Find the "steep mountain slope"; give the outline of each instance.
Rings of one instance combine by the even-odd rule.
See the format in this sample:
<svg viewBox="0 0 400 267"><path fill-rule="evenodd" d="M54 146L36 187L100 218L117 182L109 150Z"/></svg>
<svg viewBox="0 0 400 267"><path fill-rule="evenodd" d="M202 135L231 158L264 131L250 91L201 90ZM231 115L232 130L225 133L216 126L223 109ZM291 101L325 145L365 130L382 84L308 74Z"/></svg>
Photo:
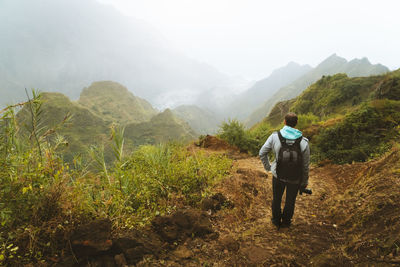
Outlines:
<svg viewBox="0 0 400 267"><path fill-rule="evenodd" d="M267 118L251 129L259 139L264 129L272 129L282 123L284 115L289 111L295 111L299 116L299 123L298 128L303 131L304 135L310 139L313 146L313 161L320 161L328 160L338 163L350 163L354 161L366 161L384 153L392 146L392 142L398 138L399 134L398 126L400 122L400 70L383 75L366 77L349 78L344 74L339 74L324 77L312 85L299 96L291 100L283 101L276 104Z"/></svg>
<svg viewBox="0 0 400 267"><path fill-rule="evenodd" d="M65 138L68 144L66 147L64 147L62 152L65 160L71 162L74 154L83 153L87 151L90 145L99 145L107 140L107 137L109 133L109 128L107 123L87 109L70 101L68 97L60 93L42 93L42 98L43 104L41 109L42 113L40 116L42 126L46 129L50 129L62 122L67 114L72 114L72 118L56 132ZM31 129L31 116L26 105L18 114L19 123L24 131L26 129Z"/></svg>
<svg viewBox="0 0 400 267"><path fill-rule="evenodd" d="M229 80L226 76L209 66L190 59L181 54L169 45L167 41L153 28L141 21L122 15L111 6L106 6L95 0L54 0L1 0L0 5L0 83L1 105L15 102L24 97L24 88L37 88L43 91L58 91L72 98L77 98L82 88L93 81L106 80L117 81L134 90L137 95L154 103L163 98L164 92L187 90L196 92L212 88Z"/></svg>
<svg viewBox="0 0 400 267"><path fill-rule="evenodd" d="M218 128L219 121L215 114L209 111L205 110L193 105L183 105L173 109L172 112L178 117L187 122L194 131L199 134L212 134L216 132Z"/></svg>
<svg viewBox="0 0 400 267"><path fill-rule="evenodd" d="M110 91L105 92L105 96L101 96L101 90L94 89L97 85L105 85L101 83L94 83L95 87L85 92L85 103L90 103L91 107L89 109L75 102L70 101L69 98L59 93L43 93L42 98L43 104L41 108L42 112L40 116L41 120L41 125L46 129L50 129L61 122L67 114L73 115L68 122L57 130L57 133L65 138L68 144L62 151L65 160L71 162L74 155L81 153L87 153L91 145L104 146L105 150L104 153L106 161L109 162L113 159L112 151L110 145L110 127L112 123L120 121L123 127L126 126L124 137L127 149L131 150L140 145L161 143L171 141L177 141L186 142L195 138L196 134L185 122L179 119L169 110L163 112L155 115L148 120L140 123L132 122L137 117L132 117L131 113L127 119L120 117L126 114L124 110L116 111L115 116L108 112L110 107L116 109L116 102L111 105L107 105L99 101L105 99L109 96ZM144 104L148 103L140 99L138 101L123 87L115 83L107 82L106 84L114 86L114 92L124 91L129 98L123 105L128 105L130 110L135 110L134 103ZM27 106L18 113L18 119L26 135L31 124L31 117ZM90 99L91 90L96 90L98 97L94 100ZM98 100L98 105L92 105ZM111 87L99 87L108 89ZM139 108L144 107L139 104ZM149 110L154 113L153 109ZM106 113L104 117L103 112Z"/></svg>
<svg viewBox="0 0 400 267"><path fill-rule="evenodd" d="M94 82L88 87L83 89L83 90L78 101L79 104L91 110L95 114L101 117L108 122L116 122L121 124L134 123L148 121L159 112L153 108L150 103L143 99L135 96L125 87L118 83L110 81L104 81L102 82Z"/></svg>
<svg viewBox="0 0 400 267"><path fill-rule="evenodd" d="M138 123L133 123L126 125L125 132L125 138L131 145L136 146L147 144L156 144L176 140L186 142L192 140L196 138L196 133L192 130L188 124L175 116L171 110L167 109L166 110L152 117L150 121L146 122Z"/></svg>
<svg viewBox="0 0 400 267"><path fill-rule="evenodd" d="M379 64L373 65L365 58L360 60L356 59L352 60L349 62L345 59L333 54L318 65L318 66L290 84L280 89L272 96L260 107L253 112L245 122L248 127L253 125L267 116L275 104L280 101L292 99L297 96L310 85L325 75L332 75L338 73L345 73L351 77L367 76L385 73L389 71L385 66Z"/></svg>
<svg viewBox="0 0 400 267"><path fill-rule="evenodd" d="M297 97L290 100L277 103L273 108L268 116L263 120L274 126L282 122L285 114L290 110L299 114L312 114L318 116L321 120L332 115L332 114L343 115L356 107L363 102L374 99L383 99L400 100L400 69L386 74L367 77L357 77L351 78L344 74L338 74L331 76L325 76L310 86L302 93Z"/></svg>
<svg viewBox="0 0 400 267"><path fill-rule="evenodd" d="M294 62L290 62L285 66L275 70L266 78L256 82L252 87L237 96L235 101L232 102L228 108L227 112L230 116L238 119L243 120L249 116L254 109L254 107L260 106L265 100L271 96L280 88L289 84L294 81L308 72L312 69L309 65L300 65Z"/></svg>

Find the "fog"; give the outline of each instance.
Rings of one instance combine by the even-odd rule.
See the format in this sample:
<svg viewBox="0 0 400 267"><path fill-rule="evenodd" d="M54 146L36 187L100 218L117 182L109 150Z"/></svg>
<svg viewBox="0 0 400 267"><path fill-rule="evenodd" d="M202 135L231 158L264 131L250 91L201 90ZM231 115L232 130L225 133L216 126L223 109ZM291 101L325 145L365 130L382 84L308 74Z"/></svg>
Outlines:
<svg viewBox="0 0 400 267"><path fill-rule="evenodd" d="M231 0L145 0L100 0L114 6L126 14L147 21L158 29L177 47L193 58L209 63L225 73L241 75L249 79L258 80L267 76L275 69L291 61L314 66L330 55L334 53L349 59L367 57L373 63L381 63L392 69L400 68L400 39L399 35L400 23L399 14L400 2L395 0L372 1L368 0L340 0L330 1L308 0L301 1Z"/></svg>
<svg viewBox="0 0 400 267"><path fill-rule="evenodd" d="M182 0L156 1L116 0L0 0L0 106L24 99L24 88L37 88L43 91L59 91L74 99L78 98L82 89L99 80L113 80L124 85L135 94L146 99L159 109L186 104L199 104L206 108L223 109L225 104L234 99L236 94L247 89L256 81L267 77L276 69L292 62L314 66L333 53L350 59L366 57L373 63L381 63L392 69L400 67L400 39L398 33L400 22L397 16L400 5L395 1L316 1L204 0L200 1Z"/></svg>
<svg viewBox="0 0 400 267"><path fill-rule="evenodd" d="M83 88L98 80L113 80L126 86L135 94L148 100L160 109L178 104L175 95L182 93L196 95L205 90L224 88L235 89L231 78L211 66L188 57L176 48L158 31L146 22L122 14L114 8L100 3L94 0L35 0L1 0L0 5L0 74L0 90L2 104L17 101L24 97L24 88L37 88L43 91L59 91L74 99L78 98Z"/></svg>

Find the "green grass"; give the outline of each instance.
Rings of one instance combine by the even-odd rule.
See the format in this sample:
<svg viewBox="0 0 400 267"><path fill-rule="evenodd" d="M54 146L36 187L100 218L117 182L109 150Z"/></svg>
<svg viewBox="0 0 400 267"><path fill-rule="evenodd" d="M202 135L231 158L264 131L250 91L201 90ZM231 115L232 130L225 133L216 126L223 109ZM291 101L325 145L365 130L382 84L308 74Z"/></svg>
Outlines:
<svg viewBox="0 0 400 267"><path fill-rule="evenodd" d="M25 134L21 134L18 121L12 108L0 115L0 223L1 227L0 238L0 265L22 265L28 263L38 264L44 259L60 253L68 243L64 238L77 225L98 218L109 218L113 223L114 229L129 228L148 223L156 215L172 211L178 205L198 205L200 200L211 191L214 184L230 172L232 161L224 156L218 155L209 155L201 152L189 151L183 144L173 143L141 146L133 153L124 155L123 150L124 141L121 131L115 128L108 146L115 157L113 164L106 164L101 149L91 149L92 161L84 156L74 157L70 163L63 162L63 152L58 150L60 145L66 145L57 136L57 132L25 129ZM35 108L34 125L40 125L40 120L47 114L39 109L47 110L46 103L40 106L41 100L39 95L35 100ZM60 101L59 105L69 106L67 99L52 95L54 101ZM32 133L36 134L38 142L32 142L29 138ZM32 116L31 109L23 111ZM80 108L74 111L89 112Z"/></svg>
<svg viewBox="0 0 400 267"><path fill-rule="evenodd" d="M148 121L159 112L153 108L150 103L145 100L133 95L127 88L118 83L109 81L103 81L101 82L95 82L87 88L84 88L78 101L79 104L88 109L101 118L109 123L117 123L121 124L134 123L138 123Z"/></svg>

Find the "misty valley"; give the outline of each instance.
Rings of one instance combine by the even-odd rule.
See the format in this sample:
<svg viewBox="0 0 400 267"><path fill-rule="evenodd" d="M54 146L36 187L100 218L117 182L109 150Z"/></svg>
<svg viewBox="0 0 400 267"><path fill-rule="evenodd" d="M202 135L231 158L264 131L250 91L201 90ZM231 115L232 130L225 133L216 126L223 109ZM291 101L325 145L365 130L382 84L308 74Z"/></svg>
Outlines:
<svg viewBox="0 0 400 267"><path fill-rule="evenodd" d="M400 70L380 64L372 64L367 57L348 60L334 53L315 64L299 64L294 61L276 67L262 78L252 79L222 72L210 64L189 57L150 24L122 13L116 7L125 1L3 0L0 4L0 266L400 266ZM270 148L267 159L277 166L276 172L265 165L261 151L275 134L281 148L288 144L279 137L287 126L300 135L290 139L301 148L301 142L308 147L307 162L308 183L303 186L304 178L294 185L296 202L293 220L284 226L285 207L277 225L271 212L276 202L278 164L282 164L280 153ZM289 182L285 181L283 204L289 203ZM291 126L289 116L295 116L297 122Z"/></svg>

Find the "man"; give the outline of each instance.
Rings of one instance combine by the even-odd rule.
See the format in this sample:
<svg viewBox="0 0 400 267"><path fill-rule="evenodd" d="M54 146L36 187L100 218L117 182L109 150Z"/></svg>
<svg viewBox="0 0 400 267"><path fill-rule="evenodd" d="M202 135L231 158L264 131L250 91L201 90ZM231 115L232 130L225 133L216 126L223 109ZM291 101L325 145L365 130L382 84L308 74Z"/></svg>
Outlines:
<svg viewBox="0 0 400 267"><path fill-rule="evenodd" d="M271 134L261 149L259 155L264 167L267 171L271 171L273 176L272 181L273 194L272 209L272 223L278 227L289 227L294 213L295 203L298 191L303 192L308 184L308 179L310 156L310 151L308 141L305 137L302 137L302 132L294 128L297 124L298 118L295 113L288 113L285 117L284 123L285 125L281 130ZM286 199L283 214L281 211L281 199L286 187ZM275 158L271 166L268 154L271 150L274 152Z"/></svg>

